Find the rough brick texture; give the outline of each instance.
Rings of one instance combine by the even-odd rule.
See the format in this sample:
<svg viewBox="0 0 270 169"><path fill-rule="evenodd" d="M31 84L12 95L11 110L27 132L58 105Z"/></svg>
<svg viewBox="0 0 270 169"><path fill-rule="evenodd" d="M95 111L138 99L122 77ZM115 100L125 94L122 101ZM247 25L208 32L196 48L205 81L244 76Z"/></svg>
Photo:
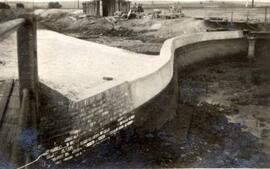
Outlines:
<svg viewBox="0 0 270 169"><path fill-rule="evenodd" d="M43 144L50 151L46 158L53 161L57 164L69 160L82 154L87 148L95 145L107 139L111 136L116 134L120 130L132 124L135 116L132 111L133 109L130 98L130 94L127 83L124 83L87 99L75 103L67 99L57 92L44 85L41 86L41 100L44 108L43 110L40 128L43 129L43 134L41 134L41 139Z"/></svg>
<svg viewBox="0 0 270 169"><path fill-rule="evenodd" d="M247 41L241 38L241 34L236 32L228 34L223 41L223 34L219 33L194 35L190 42L189 37L179 38L174 41L168 41L160 54L164 57L169 57L168 60L160 69L134 81L123 83L117 86L110 88L105 91L81 101L74 103L59 93L44 85L41 85L41 95L42 115L40 128L42 132L40 138L41 144L49 150L46 158L53 161L57 164L69 160L82 154L86 149L104 141L122 129L134 124L140 131L152 131L156 130L176 116L181 119L185 128L189 123L189 117L178 106L179 101L178 97L181 93L178 82L182 72L183 68L211 59L220 59L226 56L240 55L245 55L247 48ZM181 132L185 136L187 132L187 128ZM199 38L200 42L195 42Z"/></svg>

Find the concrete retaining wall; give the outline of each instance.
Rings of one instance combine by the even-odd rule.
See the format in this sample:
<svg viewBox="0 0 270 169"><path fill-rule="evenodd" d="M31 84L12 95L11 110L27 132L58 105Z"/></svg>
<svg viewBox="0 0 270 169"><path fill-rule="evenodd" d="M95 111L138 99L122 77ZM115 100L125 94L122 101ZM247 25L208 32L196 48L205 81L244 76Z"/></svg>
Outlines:
<svg viewBox="0 0 270 169"><path fill-rule="evenodd" d="M177 76L183 76L182 72L186 67L200 65L202 61L210 60L221 59L227 56L238 57L247 55L248 43L241 31L235 31L231 32L221 32L201 33L176 37L165 42L162 48L160 57L166 58L165 64L158 70L149 75L136 80L131 83L132 102L136 105L133 107L138 107L155 98L154 103L147 104L143 107L151 107L155 106L155 110L147 108L137 111L135 121L137 126L143 126L143 130L150 131L157 129L177 114L177 108L171 105L179 95L181 91L177 89L179 87L178 82L179 80ZM165 89L166 90L173 90L173 92L160 92ZM159 100L164 97L168 100L166 102ZM170 85L171 79L173 79L174 83Z"/></svg>
<svg viewBox="0 0 270 169"><path fill-rule="evenodd" d="M134 107L138 107L142 105L148 101L159 93L168 85L172 78L174 69L174 61L176 60L178 67L183 67L189 65L211 58L216 58L230 55L234 55L238 53L245 52L247 49L247 42L243 39L244 37L242 31L234 31L230 32L221 32L199 33L190 35L182 36L167 40L164 44L161 50L159 59L163 59L165 64L162 67L150 74L130 82L131 88L132 99ZM174 54L177 49L181 49L182 53L178 53L175 60ZM237 39L241 41L242 44L234 43L233 39Z"/></svg>
<svg viewBox="0 0 270 169"><path fill-rule="evenodd" d="M47 158L57 163L69 160L82 154L87 148L95 145L107 139L121 130L133 124L137 127L142 126L142 130L153 130L157 129L176 115L179 91L178 90L178 75L182 68L211 58L217 59L225 56L243 54L247 51L247 42L244 38L242 32L213 32L209 33L202 33L173 38L166 41L162 47L160 55L157 59L162 59L164 62L163 66L149 74L121 84L98 93L93 96L81 101L75 103L67 99L60 94L44 85L41 88L42 95L41 102L43 106L43 110L40 128L44 131L41 138L41 142L48 150Z"/></svg>

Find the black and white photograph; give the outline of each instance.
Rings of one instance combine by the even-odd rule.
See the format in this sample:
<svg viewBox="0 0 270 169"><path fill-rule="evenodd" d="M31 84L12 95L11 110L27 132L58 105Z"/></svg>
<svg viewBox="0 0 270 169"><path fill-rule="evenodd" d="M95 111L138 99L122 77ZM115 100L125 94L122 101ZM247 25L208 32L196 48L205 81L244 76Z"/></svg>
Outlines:
<svg viewBox="0 0 270 169"><path fill-rule="evenodd" d="M270 0L0 0L0 169L143 169L216 168L270 168Z"/></svg>

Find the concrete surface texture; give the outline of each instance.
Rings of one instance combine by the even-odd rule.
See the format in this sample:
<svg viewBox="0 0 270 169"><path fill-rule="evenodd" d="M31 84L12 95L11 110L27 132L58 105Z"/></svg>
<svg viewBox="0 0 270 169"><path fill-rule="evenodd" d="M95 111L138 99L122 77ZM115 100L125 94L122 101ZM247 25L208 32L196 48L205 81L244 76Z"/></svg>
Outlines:
<svg viewBox="0 0 270 169"><path fill-rule="evenodd" d="M48 86L59 92L68 98L73 101L79 101L85 99L126 81L133 82L132 87L132 96L136 107L141 105L159 93L171 80L173 69L173 53L176 48L197 42L201 42L209 40L228 39L237 39L243 36L241 32L235 32L225 33L221 32L215 33L200 33L190 36L188 35L171 39L164 43L159 56L146 55L133 53L125 50L120 49L85 41L66 36L55 32L44 30L38 30L38 63L39 77L41 81ZM0 66L0 79L11 79L17 77L17 69L16 44L15 35L13 34L2 42L0 48L6 50L1 50L0 53L3 59ZM190 60L190 58L184 58L186 61Z"/></svg>
<svg viewBox="0 0 270 169"><path fill-rule="evenodd" d="M157 56L153 56L133 53L124 50L88 42L70 37L51 31L40 30L38 33L38 58L39 76L41 81L52 88L58 91L72 100L77 101L82 99L86 96L91 96L92 88L97 86L101 86L100 88L95 88L95 91L100 91L103 87L102 86L113 86L122 82L135 79L142 76L147 73L159 68L163 63L162 59L157 59ZM2 65L0 65L0 79L11 79L17 77L17 71L16 40L15 35L12 35L0 44L2 49L0 53L3 58ZM105 80L112 78L114 79L111 81Z"/></svg>
<svg viewBox="0 0 270 169"><path fill-rule="evenodd" d="M224 32L202 33L170 39L165 42L158 56L138 54L119 49L77 39L60 34L52 31L40 30L38 33L38 63L39 77L42 83L64 96L72 102L67 102L67 113L60 112L61 116L57 117L56 113L46 113L43 119L45 127L53 129L60 129L59 134L69 133L65 140L55 137L54 147L51 151L53 161L61 159L65 161L73 158L73 155L63 158L61 154L54 153L56 148L60 152L59 148L70 138L78 139L85 138L74 151L82 151L81 143L87 147L106 139L106 133L112 134L125 127L129 126L133 121L134 116L128 113L143 105L152 99L165 89L172 80L173 76L180 72L174 73L175 66L178 67L186 66L211 58L218 58L228 55L237 54L245 49L244 45L233 49L230 45L214 50L212 41L217 41L221 44L233 39L243 39L243 32ZM4 59L0 68L1 72L0 77L5 78L12 78L16 77L15 65L16 65L16 47L10 47L14 50L1 50ZM159 116L155 115L152 116L144 112L151 120L146 122L152 126L157 126L165 123L169 113L159 112ZM87 134L93 134L88 130L84 130L84 124L92 130L91 126L97 125L97 130L104 134L100 136L97 134L92 137L86 137ZM1 43L3 49L8 48L15 44L15 35L11 35L9 38ZM115 130L110 131L111 127L105 131L98 130L109 122L114 122L114 119L118 119L119 125L114 126ZM136 114L135 123L142 118L141 114ZM185 53L174 53L179 49L184 49ZM116 106L111 106L115 99L119 101ZM57 101L56 106L63 105L62 101ZM124 121L120 120L123 115L127 115ZM120 88L121 84L125 84L124 88ZM96 118L100 121L90 121ZM116 111L114 107L121 107ZM77 137L73 137L75 130ZM98 113L105 117L100 118ZM97 137L98 141L92 142ZM61 126L55 127L58 123ZM121 96L124 100L119 100ZM65 126L63 122L68 122ZM49 124L57 122L57 124Z"/></svg>
<svg viewBox="0 0 270 169"><path fill-rule="evenodd" d="M131 78L123 79L128 82L124 84L124 88L117 86L113 89L112 86L116 84L105 85L91 88L91 90L103 87L103 91L94 90L99 94L91 97L90 92L87 98L70 105L71 109L67 113L59 112L53 112L49 111L43 119L43 126L47 126L45 139L53 138L50 142L54 144L50 146L50 153L47 158L59 164L63 161L67 161L73 159L73 150L75 153L75 157L79 156L86 148L104 140L114 133L127 127L132 123L136 126L143 126L144 130L149 131L159 128L175 116L179 117L187 122L189 118L184 116L186 112L180 111L176 113L172 111L167 112L163 109L168 109L169 105L162 100L156 101L150 106L148 103L147 106L153 108L148 112L145 108L141 111L137 111L130 113L126 113L144 105L154 98L165 98L168 100L178 94L178 90L160 94L176 76L186 73L181 71L181 68L206 60L213 59L219 60L226 56L235 56L241 53L245 54L247 50L247 45L243 36L242 32L225 32L203 33L195 34L190 36L178 37L167 40L163 46L160 55L155 57L161 63L160 67L156 67L145 73ZM62 147L69 141L79 143L62 151ZM176 88L179 83L171 83L171 88ZM111 124L108 129L103 130L107 123ZM182 137L185 137L185 132L177 134ZM94 133L90 133L94 129L101 132ZM55 109L63 110L57 104ZM122 93L124 97L116 96ZM69 156L63 156L66 152ZM116 124L113 120L118 119ZM129 123L123 125L124 121ZM124 120L121 115L125 115ZM58 124L53 124L56 120ZM118 111L114 108L120 108ZM180 68L178 72L176 68ZM163 107L159 109L156 107ZM180 106L178 109L182 110ZM122 101L120 98L124 98ZM98 133L102 133L100 136Z"/></svg>
<svg viewBox="0 0 270 169"><path fill-rule="evenodd" d="M244 47L240 47L236 45L232 47L227 45L223 48L218 48L218 50L208 44L208 41L220 41L222 45L226 40L237 39L243 39L243 33L240 31L233 31L229 32L220 32L204 33L200 33L176 37L168 40L164 43L161 49L159 58L164 64L157 70L153 70L151 74L145 73L145 76L135 80L131 82L131 89L133 100L134 107L138 107L145 103L151 99L159 93L168 85L171 80L173 76L174 68L174 62L177 61L177 67L184 67L204 60L209 59L231 55L234 55L242 51ZM183 48L185 52L175 58L175 51L179 48ZM187 48L186 46L195 44L199 44L197 47ZM207 44L199 45L204 42Z"/></svg>

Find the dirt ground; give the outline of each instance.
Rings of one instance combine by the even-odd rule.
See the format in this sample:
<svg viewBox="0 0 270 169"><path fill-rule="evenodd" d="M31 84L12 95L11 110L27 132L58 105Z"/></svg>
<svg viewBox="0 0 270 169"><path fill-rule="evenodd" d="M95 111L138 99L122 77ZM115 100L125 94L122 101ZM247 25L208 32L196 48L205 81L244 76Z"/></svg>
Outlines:
<svg viewBox="0 0 270 169"><path fill-rule="evenodd" d="M206 31L207 27L202 20L197 20L190 18L181 18L173 20L169 20L153 19L149 16L139 19L126 20L122 19L115 19L111 17L103 18L86 17L80 10L61 10L61 12L58 10L37 10L35 13L39 16L40 24L40 28L45 28L60 32L74 37L107 45L122 48L139 53L158 55L163 43L166 39L184 34Z"/></svg>
<svg viewBox="0 0 270 169"><path fill-rule="evenodd" d="M186 144L179 144L176 136L172 135L177 128L173 124L177 124L177 118L155 133L149 133L142 138L134 134L132 129L122 132L121 139L113 138L93 149L81 157L63 165L58 168L135 168L141 167L145 168L168 167L270 167L270 118L269 114L270 92L269 88L270 80L269 61L257 61L253 63L231 60L210 64L202 68L189 72L180 81L182 90L181 97L181 105L184 112L192 114L192 118ZM203 21L190 18L187 11L187 17L174 20L162 20L146 17L142 19L126 20L120 20L116 21L110 18L92 18L86 17L78 11L58 13L42 11L40 22L41 28L47 28L64 33L71 36L116 47L127 49L139 53L158 54L163 42L169 38L185 34L206 31L208 27ZM195 17L201 17L206 14L199 10L194 13ZM74 13L79 17L75 18Z"/></svg>
<svg viewBox="0 0 270 169"><path fill-rule="evenodd" d="M67 35L86 40L115 47L126 49L135 52L140 53L157 55L158 54L163 43L166 39L185 34L200 32L204 32L210 29L221 28L220 25L210 25L197 18L220 17L234 20L235 21L245 21L249 18L249 21L256 21L265 22L265 13L264 8L249 9L241 8L236 8L232 9L226 8L210 8L208 9L183 9L184 17L177 19L170 20L158 19L152 19L150 14L153 10L147 10L146 15L141 19L134 19L130 20L124 19L117 19L113 17L99 18L87 16L80 10L51 9L47 10L43 9L36 10L35 13L39 19L39 27L56 31ZM250 29L249 25L243 27L243 24L240 29ZM230 25L234 27L229 29L238 29L236 25ZM269 27L269 24L262 24ZM224 27L228 29L228 24ZM266 19L270 16L266 15Z"/></svg>
<svg viewBox="0 0 270 169"><path fill-rule="evenodd" d="M121 133L121 139L113 138L78 158L57 167L52 164L51 168L79 169L98 168L142 168L170 167L270 167L270 89L270 75L269 60L258 60L252 63L233 60L226 60L219 63L213 63L199 69L191 71L180 80L182 91L181 104L184 112L192 114L192 118L186 144L178 144L177 138L170 133L177 129L168 123L161 130L154 133L149 133L143 137L136 136L131 128ZM80 11L63 11L51 10L37 12L40 17L40 29L51 29L74 37L130 50L139 53L158 54L162 43L168 38L185 34L204 31L208 28L203 21L187 17L174 20L154 20L147 18L116 22L110 19L85 17ZM178 123L176 118L172 123Z"/></svg>
<svg viewBox="0 0 270 169"><path fill-rule="evenodd" d="M185 76L180 79L180 87L182 88L181 101L182 111L193 114L188 135L186 144L178 144L177 138L171 134L173 130L177 130L177 126L169 125L173 123L177 124L177 118L165 125L161 130L154 133L149 133L142 137L135 135L132 129L126 131L121 133L121 139L113 138L93 149L81 157L58 167L61 168L78 168L82 169L95 168L137 168L198 167L230 167L249 167L251 168L270 167L270 116L270 92L269 88L270 82L270 75L269 61L244 62L237 60L228 60L217 63L210 63L201 68L187 72Z"/></svg>

